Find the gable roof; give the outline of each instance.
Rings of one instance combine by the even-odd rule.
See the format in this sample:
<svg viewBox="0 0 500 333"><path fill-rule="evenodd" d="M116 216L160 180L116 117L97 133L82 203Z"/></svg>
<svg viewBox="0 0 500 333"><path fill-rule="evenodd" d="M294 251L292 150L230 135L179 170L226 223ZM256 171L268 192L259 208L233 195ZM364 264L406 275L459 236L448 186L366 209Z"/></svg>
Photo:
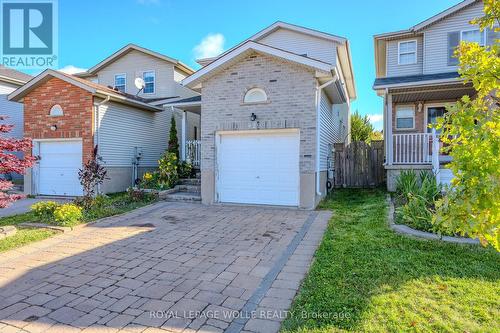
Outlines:
<svg viewBox="0 0 500 333"><path fill-rule="evenodd" d="M128 44L100 62L85 72L83 73L78 73L77 76L82 77L86 77L91 76L95 74L101 69L105 67L113 62L117 60L121 57L132 51L137 51L154 57L167 62L174 64L174 66L189 75L195 71L185 64L180 61L151 50L142 47L134 44Z"/></svg>
<svg viewBox="0 0 500 333"><path fill-rule="evenodd" d="M235 59L250 53L252 51L268 55L301 64L305 66L313 68L320 72L325 73L325 76L331 75L332 70L334 70L334 66L325 62L300 55L249 40L232 49L230 52L226 52L220 57L183 80L182 84L190 88L194 88L200 81L208 75L219 69L224 68Z"/></svg>
<svg viewBox="0 0 500 333"><path fill-rule="evenodd" d="M0 81L11 83L18 85L22 85L28 81L32 78L32 76L13 69L0 65Z"/></svg>
<svg viewBox="0 0 500 333"><path fill-rule="evenodd" d="M408 34L412 34L421 32L424 29L452 15L461 10L483 0L465 0L425 20L413 26L408 29L401 30L393 32L378 34L373 37L376 39L382 39L405 35Z"/></svg>
<svg viewBox="0 0 500 333"><path fill-rule="evenodd" d="M260 45L264 45L258 41L271 34L279 29L284 29L319 38L335 42L337 46L337 49L345 79L349 91L350 97L352 99L356 98L356 90L354 82L354 74L352 66L352 60L349 42L346 38L312 29L284 22L278 21L268 27L260 31L219 55L215 57L196 60L198 63L205 67L228 54L241 47L245 44L249 42L259 43ZM304 57L309 59L319 61L319 60L308 57ZM294 53L283 50L283 52Z"/></svg>
<svg viewBox="0 0 500 333"><path fill-rule="evenodd" d="M162 111L161 108L151 105L145 102L144 99L129 94L125 94L108 87L68 74L58 71L50 69L47 69L10 94L7 99L19 102L34 89L42 85L52 78L56 78L69 83L89 92L93 95L106 98L107 97L116 102L136 107L144 110L153 111Z"/></svg>

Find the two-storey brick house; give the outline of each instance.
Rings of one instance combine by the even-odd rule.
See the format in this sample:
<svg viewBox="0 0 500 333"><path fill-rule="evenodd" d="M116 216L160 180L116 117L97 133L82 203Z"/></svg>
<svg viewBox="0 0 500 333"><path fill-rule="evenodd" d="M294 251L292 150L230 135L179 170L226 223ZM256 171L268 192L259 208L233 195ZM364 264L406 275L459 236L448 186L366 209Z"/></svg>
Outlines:
<svg viewBox="0 0 500 333"><path fill-rule="evenodd" d="M433 140L432 130L429 126L444 114L446 105L455 102L464 95L474 96L475 92L470 84L464 84L457 71L458 59L453 55L460 41L471 41L486 45L492 45L498 37L493 30L480 31L478 26L471 25L469 21L483 15L483 2L479 0L466 0L408 29L375 35L374 38L376 77L373 88L384 100L384 129L386 157L387 185L389 190L395 190L395 180L402 169L433 169L443 183L448 183L453 174L444 166L449 160L448 156L438 155L438 135ZM433 151L435 155L434 161L439 161L433 166Z"/></svg>

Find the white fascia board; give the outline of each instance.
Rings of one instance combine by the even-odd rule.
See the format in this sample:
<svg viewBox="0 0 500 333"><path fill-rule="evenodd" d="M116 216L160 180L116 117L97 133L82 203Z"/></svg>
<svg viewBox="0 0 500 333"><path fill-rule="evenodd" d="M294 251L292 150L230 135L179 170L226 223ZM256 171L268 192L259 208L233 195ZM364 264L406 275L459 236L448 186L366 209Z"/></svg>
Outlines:
<svg viewBox="0 0 500 333"><path fill-rule="evenodd" d="M267 28L264 29L249 38L248 40L256 40L271 33L276 30L280 28L289 30L316 37L333 41L340 43L344 43L348 40L342 37L311 29L291 24L279 21L273 24Z"/></svg>
<svg viewBox="0 0 500 333"><path fill-rule="evenodd" d="M96 90L82 83L56 71L51 69L48 69L43 72L31 80L23 86L8 95L8 99L16 101L21 98L24 97L24 93L44 79L49 76L59 79L63 81L68 82L82 89L90 92L94 94Z"/></svg>
<svg viewBox="0 0 500 333"><path fill-rule="evenodd" d="M206 66L202 68L192 75L186 78L182 82L183 85L188 87L207 74L228 62L232 59L249 50L252 50L281 58L315 68L323 72L331 72L333 66L329 64L302 56L301 56L285 51L262 44L251 41L249 41L244 44L214 61Z"/></svg>

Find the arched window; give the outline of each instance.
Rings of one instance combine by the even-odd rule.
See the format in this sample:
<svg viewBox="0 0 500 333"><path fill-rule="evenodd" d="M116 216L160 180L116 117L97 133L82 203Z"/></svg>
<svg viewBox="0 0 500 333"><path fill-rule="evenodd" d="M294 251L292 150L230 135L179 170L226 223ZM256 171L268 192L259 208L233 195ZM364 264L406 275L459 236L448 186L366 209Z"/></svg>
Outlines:
<svg viewBox="0 0 500 333"><path fill-rule="evenodd" d="M63 111L62 107L58 104L55 105L51 107L49 115L52 116L63 116Z"/></svg>
<svg viewBox="0 0 500 333"><path fill-rule="evenodd" d="M246 92L243 102L246 103L252 103L267 102L267 95L263 89L257 88L252 88Z"/></svg>

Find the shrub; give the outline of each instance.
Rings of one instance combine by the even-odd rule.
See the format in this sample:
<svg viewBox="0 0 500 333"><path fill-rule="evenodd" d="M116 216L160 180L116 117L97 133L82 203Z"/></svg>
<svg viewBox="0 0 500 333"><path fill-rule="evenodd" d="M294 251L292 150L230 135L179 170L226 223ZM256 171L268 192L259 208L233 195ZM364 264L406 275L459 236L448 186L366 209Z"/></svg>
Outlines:
<svg viewBox="0 0 500 333"><path fill-rule="evenodd" d="M31 206L31 210L37 218L38 218L42 221L47 222L51 221L53 218L54 211L59 207L59 204L53 201L43 201L34 204Z"/></svg>
<svg viewBox="0 0 500 333"><path fill-rule="evenodd" d="M193 169L192 166L190 162L182 161L181 161L178 166L178 170L179 178L189 178L191 175Z"/></svg>
<svg viewBox="0 0 500 333"><path fill-rule="evenodd" d="M98 185L102 184L106 178L107 172L105 168L100 164L100 159L98 155L98 146L96 145L93 150L93 157L84 164L83 168L79 170L78 176L84 192L84 198L82 201L83 206L87 208L91 205L92 199L96 192Z"/></svg>
<svg viewBox="0 0 500 333"><path fill-rule="evenodd" d="M71 226L75 225L82 220L83 216L83 209L76 205L71 203L67 203L59 206L54 210L53 214L55 223L61 226Z"/></svg>
<svg viewBox="0 0 500 333"><path fill-rule="evenodd" d="M161 187L171 188L175 185L178 179L178 172L177 167L178 159L175 153L169 152L165 152L162 156L158 162L159 166L159 177L158 182Z"/></svg>
<svg viewBox="0 0 500 333"><path fill-rule="evenodd" d="M429 202L422 196L417 194L410 194L407 203L401 206L396 209L396 215L397 221L401 223L409 226L419 230L428 231L433 231L432 219L434 212L431 210Z"/></svg>
<svg viewBox="0 0 500 333"><path fill-rule="evenodd" d="M179 145L177 133L176 124L174 116L172 116L171 119L171 124L169 134L168 148L168 152L173 153L174 153L178 160L179 158Z"/></svg>
<svg viewBox="0 0 500 333"><path fill-rule="evenodd" d="M414 170L402 170L396 181L396 191L403 199L407 200L409 195L412 193L417 193L418 189L418 185L417 176Z"/></svg>
<svg viewBox="0 0 500 333"><path fill-rule="evenodd" d="M143 178L140 184L143 188L152 189L161 189L161 187L159 184L159 172L157 171L155 172L146 172L143 176Z"/></svg>

